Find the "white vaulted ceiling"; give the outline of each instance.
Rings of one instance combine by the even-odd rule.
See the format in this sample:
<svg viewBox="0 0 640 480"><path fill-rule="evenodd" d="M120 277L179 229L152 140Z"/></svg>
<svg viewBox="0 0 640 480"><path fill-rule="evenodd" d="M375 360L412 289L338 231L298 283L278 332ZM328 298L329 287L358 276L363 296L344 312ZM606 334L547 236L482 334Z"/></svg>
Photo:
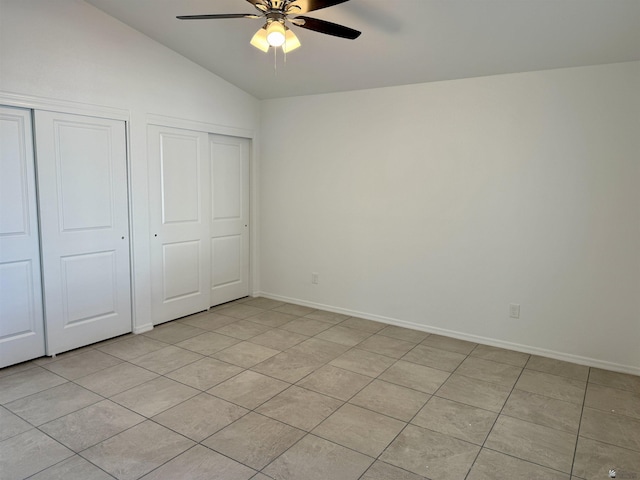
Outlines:
<svg viewBox="0 0 640 480"><path fill-rule="evenodd" d="M241 19L182 21L175 19L176 15L220 13L255 13L253 6L244 0L85 0L91 4L255 96L264 99L465 78L489 75L640 60L640 0L353 0L307 15L348 26L364 32L356 41L345 40L294 27L303 47L283 58L280 52L274 69L274 54L265 54L248 45L250 38L263 23L259 20Z"/></svg>

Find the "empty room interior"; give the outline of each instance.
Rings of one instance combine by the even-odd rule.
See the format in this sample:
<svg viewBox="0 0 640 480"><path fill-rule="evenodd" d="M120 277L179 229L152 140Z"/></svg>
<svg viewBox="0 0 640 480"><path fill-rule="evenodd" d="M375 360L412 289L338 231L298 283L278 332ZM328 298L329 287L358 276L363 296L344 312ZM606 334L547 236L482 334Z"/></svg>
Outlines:
<svg viewBox="0 0 640 480"><path fill-rule="evenodd" d="M395 480L569 480L640 479L640 0L0 0L0 480L36 479Z"/></svg>

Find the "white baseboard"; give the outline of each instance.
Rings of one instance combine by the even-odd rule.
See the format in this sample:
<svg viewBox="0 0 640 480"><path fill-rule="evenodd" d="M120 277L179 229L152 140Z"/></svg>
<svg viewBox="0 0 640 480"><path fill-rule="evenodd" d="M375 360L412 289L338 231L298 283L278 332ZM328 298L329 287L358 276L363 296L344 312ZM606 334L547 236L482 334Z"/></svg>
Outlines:
<svg viewBox="0 0 640 480"><path fill-rule="evenodd" d="M147 323L147 324L140 325L133 328L133 333L135 334L139 334L144 333L148 331L151 331L154 327L155 326L151 323Z"/></svg>
<svg viewBox="0 0 640 480"><path fill-rule="evenodd" d="M585 357L506 341L449 330L431 326L373 314L365 312L361 312L303 300L262 292L255 292L251 295L258 297L262 297L308 307L385 323L421 331L428 333L437 334L481 344L537 355L577 364L640 376L640 367L609 362L589 357Z"/></svg>

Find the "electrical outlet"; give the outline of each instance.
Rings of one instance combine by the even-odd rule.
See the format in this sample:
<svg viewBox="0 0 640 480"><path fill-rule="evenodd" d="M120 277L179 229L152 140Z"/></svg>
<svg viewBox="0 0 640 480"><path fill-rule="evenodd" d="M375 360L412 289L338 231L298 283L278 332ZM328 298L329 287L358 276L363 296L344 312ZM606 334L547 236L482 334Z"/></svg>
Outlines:
<svg viewBox="0 0 640 480"><path fill-rule="evenodd" d="M314 284L318 284L319 282L319 277L318 273L312 272L311 275L311 283Z"/></svg>
<svg viewBox="0 0 640 480"><path fill-rule="evenodd" d="M509 315L511 318L518 319L520 316L520 305L518 304L510 304L509 307Z"/></svg>

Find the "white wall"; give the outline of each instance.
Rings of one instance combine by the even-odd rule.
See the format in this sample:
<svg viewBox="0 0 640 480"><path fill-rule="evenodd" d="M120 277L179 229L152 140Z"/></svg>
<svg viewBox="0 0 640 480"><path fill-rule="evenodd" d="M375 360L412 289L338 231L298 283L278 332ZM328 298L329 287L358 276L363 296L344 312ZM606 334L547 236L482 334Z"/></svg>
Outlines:
<svg viewBox="0 0 640 480"><path fill-rule="evenodd" d="M130 160L133 210L135 319L136 328L150 327L149 240L146 128L148 115L153 114L217 125L244 132L255 131L258 121L259 103L255 98L93 7L79 0L0 0L0 95L9 93L47 100L58 100L128 110L130 117Z"/></svg>
<svg viewBox="0 0 640 480"><path fill-rule="evenodd" d="M445 331L456 336L640 374L640 62L558 70L266 101L262 103L260 200L261 236L261 283L263 294L398 323L406 322L430 331ZM508 303L521 304L521 319L509 319ZM319 272L319 285L311 285L311 272Z"/></svg>

